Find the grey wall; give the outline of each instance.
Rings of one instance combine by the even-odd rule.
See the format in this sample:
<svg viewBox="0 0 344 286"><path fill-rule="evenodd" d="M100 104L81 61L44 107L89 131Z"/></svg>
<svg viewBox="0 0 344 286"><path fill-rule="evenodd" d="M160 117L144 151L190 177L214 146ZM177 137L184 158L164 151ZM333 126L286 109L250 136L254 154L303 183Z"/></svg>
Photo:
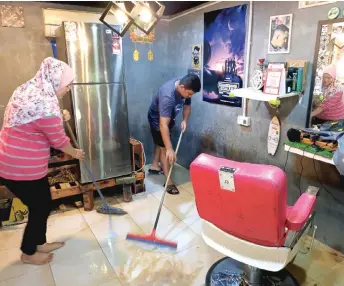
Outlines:
<svg viewBox="0 0 344 286"><path fill-rule="evenodd" d="M269 123L275 111L263 102L253 101L248 101L248 114L252 121L251 128L242 127L236 124L237 116L242 113L242 109L210 104L202 101L202 94L196 94L193 99L191 117L188 130L182 143L178 159L181 164L187 167L198 154L202 152L209 153L239 161L276 165L283 168L288 154L283 149L283 143L275 156L268 155L266 146ZM298 2L262 2L256 1L253 6L253 18L252 41L250 61L250 73L254 69L259 58L265 58L269 61L285 61L289 59L299 59L313 61L317 27L318 21L327 19L327 12L333 5L344 9L344 2L338 2L334 4L305 9L298 9ZM173 76L183 76L191 64L191 48L193 44L203 43L203 16L205 12L242 4L238 2L221 2L205 9L195 12L171 22L169 29L169 52L171 61L170 65L173 69ZM322 189L318 198L316 223L318 224L318 239L344 252L344 242L342 238L344 234L344 206L336 202ZM293 13L293 24L290 55L267 55L270 16L288 14ZM287 170L289 182L289 203L294 203L299 195L300 178L297 174L302 171L301 189L305 190L309 183L320 186L318 182L310 180L316 178L312 160L306 158L302 159L303 171L300 163L301 157L290 154L287 166ZM282 143L286 138L286 132L289 128L298 126L302 128L305 124L309 97L309 84L302 99L294 98L282 100L282 107L278 115L282 125ZM334 167L324 164L316 165L321 180L336 184L339 176ZM332 192L344 202L342 190L330 188ZM308 77L308 85L310 82L312 65ZM174 134L174 141L176 141L178 134Z"/></svg>
<svg viewBox="0 0 344 286"><path fill-rule="evenodd" d="M104 10L77 6L56 4L52 3L32 2L1 2L0 5L18 5L23 6L24 12L25 28L19 28L0 27L0 76L1 80L0 105L6 105L15 88L34 76L38 69L43 59L49 56L53 56L51 45L48 40L44 37L43 8L50 8L65 9L87 11L100 11ZM0 107L0 126L2 125L2 121L4 109Z"/></svg>
<svg viewBox="0 0 344 286"><path fill-rule="evenodd" d="M184 75L190 66L192 44L203 43L203 12L233 6L241 3L229 2L221 2L206 9L195 12L171 22L160 21L156 29L156 41L152 46L136 44L136 48L140 51L141 57L140 61L134 62L132 56L135 46L130 40L127 35L124 40L124 51L127 83L130 134L144 143L148 159L152 158L153 146L146 117L149 105L154 94L160 85L172 77ZM193 109L188 131L185 135L178 158L180 163L187 167L199 153L205 152L241 161L271 164L283 167L286 160L286 153L281 145L275 157L268 156L266 149L266 143L269 123L275 112L265 104L255 101L248 101L248 114L252 120L252 126L247 129L236 124L237 115L241 114L242 110L203 102L200 93L193 100ZM312 61L316 37L317 21L326 19L328 10L333 6L344 8L343 2L301 10L297 8L298 2L254 2L253 33L250 66L250 72L254 69L258 58L264 57L269 60L304 59ZM64 9L98 11L102 10L40 2L31 3L19 2L24 8L25 28L0 28L0 74L1 82L0 105L5 105L15 88L33 76L44 58L52 55L51 45L44 37L43 31L42 8L47 7ZM344 207L333 200L327 193L322 190L317 202L317 223L319 227L318 238L331 246L344 252L344 243L342 239L344 232ZM270 15L293 13L294 18L291 51L290 55L267 56L268 27ZM289 99L283 101L279 116L282 123L283 141L286 132L290 127L301 126L305 123L309 91L308 87L303 100ZM288 161L289 195L289 202L293 203L299 195L299 178L295 173L301 172L300 157L291 154ZM321 179L335 183L338 179L338 175L334 168L325 164L318 164L317 168ZM310 180L315 178L312 160L303 159L303 169L302 189L306 187ZM153 62L146 60L149 47L153 50L155 56ZM340 189L331 189L334 195L343 198ZM9 5L18 5L18 3L8 2ZM176 141L177 132L172 139ZM3 111L0 107L0 119ZM310 183L320 185L316 181Z"/></svg>
<svg viewBox="0 0 344 286"><path fill-rule="evenodd" d="M0 75L1 81L0 104L5 106L16 87L33 77L40 65L43 59L53 55L51 46L49 42L44 36L44 29L42 8L50 8L76 10L95 12L102 12L103 9L92 8L69 5L64 5L51 3L33 2L1 2L0 5L20 5L24 7L25 28L16 28L0 27ZM129 33L126 34L123 43L127 82L129 121L130 132L137 140L142 140L145 146L148 157L152 157L153 147L150 143L149 129L147 123L146 117L149 104L154 93L158 87L170 78L171 70L168 66L168 22L161 22L156 28L156 41L153 45L135 44L129 39ZM137 63L133 59L133 54L135 47L139 50L141 57ZM149 48L153 49L154 59L152 62L148 61L147 55ZM2 123L4 108L0 108L0 127Z"/></svg>
<svg viewBox="0 0 344 286"><path fill-rule="evenodd" d="M144 44L135 44L129 39L129 34L125 35L124 42L124 50L126 74L128 101L129 127L131 135L144 143L146 155L150 159L152 156L154 147L151 141L150 129L148 124L147 117L148 109L152 99L158 88L165 82L171 78L171 70L169 66L168 47L169 49L169 26L167 22L160 22L155 31L156 41L152 45ZM140 59L137 63L132 59L135 48L140 52ZM149 48L153 51L154 55L153 61L149 61L147 56Z"/></svg>

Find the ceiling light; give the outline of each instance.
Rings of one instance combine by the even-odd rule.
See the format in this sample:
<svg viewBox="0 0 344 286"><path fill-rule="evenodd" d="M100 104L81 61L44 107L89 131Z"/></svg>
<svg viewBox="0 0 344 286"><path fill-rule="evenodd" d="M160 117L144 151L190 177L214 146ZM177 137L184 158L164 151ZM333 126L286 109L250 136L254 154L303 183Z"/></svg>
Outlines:
<svg viewBox="0 0 344 286"><path fill-rule="evenodd" d="M114 32L120 36L121 37L123 37L126 32L129 28L133 22L133 18L131 17L131 13L134 7L134 4L129 1L114 1L108 3L107 7L101 16L99 20ZM114 25L110 24L106 21L106 18L109 14L114 16L118 25Z"/></svg>
<svg viewBox="0 0 344 286"><path fill-rule="evenodd" d="M130 13L133 20L133 24L136 26L146 34L148 35L154 28L162 16L165 8L165 6L156 1L143 2L141 1L131 1L135 6Z"/></svg>
<svg viewBox="0 0 344 286"><path fill-rule="evenodd" d="M150 10L149 9L149 4L147 3L144 5L148 6L148 8L143 7L139 13L139 19L144 22L147 23L149 23L150 22L152 18L152 14Z"/></svg>

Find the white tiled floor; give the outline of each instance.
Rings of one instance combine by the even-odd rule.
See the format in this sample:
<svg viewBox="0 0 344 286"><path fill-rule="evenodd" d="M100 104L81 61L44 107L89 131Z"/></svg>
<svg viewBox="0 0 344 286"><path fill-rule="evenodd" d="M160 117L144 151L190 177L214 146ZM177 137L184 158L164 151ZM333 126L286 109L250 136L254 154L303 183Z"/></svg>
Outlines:
<svg viewBox="0 0 344 286"><path fill-rule="evenodd" d="M66 241L66 246L56 252L52 263L44 266L37 266L25 265L19 262L20 253L19 249L23 228L13 228L0 231L0 286L10 285L61 286L82 286L151 285L202 285L204 281L204 274L212 263L222 256L207 247L200 236L199 218L195 205L192 187L188 182L179 182L181 195L177 196L166 195L158 227L157 233L161 237L178 242L178 248L173 250L125 240L126 233L149 233L152 229L163 192L163 176L147 176L146 183L147 192L135 195L132 202L124 203L121 197L106 198L110 204L121 207L127 211L129 215L121 216L111 216L99 214L95 211L86 212L82 209L77 209L63 213L50 216L48 222L48 240ZM211 255L207 256L208 251Z"/></svg>
<svg viewBox="0 0 344 286"><path fill-rule="evenodd" d="M107 198L108 202L126 210L129 215L121 216L111 216L99 214L95 211L86 212L81 209L76 209L65 213L53 215L48 219L48 239L66 241L66 246L56 252L52 263L44 266L23 265L19 260L20 254L19 248L23 227L18 227L0 231L0 286L104 286L117 286L121 285L142 286L160 286L164 285L197 286L204 285L206 273L212 264L223 256L206 245L201 237L201 225L195 204L192 186L185 174L187 170L178 168L175 173L182 172L181 181L176 180L181 193L177 196L166 195L165 202L162 212L157 232L160 237L178 242L178 248L173 250L125 240L126 234L130 232L139 233L149 233L153 226L163 189L163 176L147 176L146 181L147 192L135 195L132 202L126 203L119 197ZM304 285L316 285L315 281L320 281L319 286L343 285L339 277L343 274L342 270L344 262L334 260L330 250L316 243L314 256L298 257L290 268ZM324 277L330 277L332 284L322 284Z"/></svg>

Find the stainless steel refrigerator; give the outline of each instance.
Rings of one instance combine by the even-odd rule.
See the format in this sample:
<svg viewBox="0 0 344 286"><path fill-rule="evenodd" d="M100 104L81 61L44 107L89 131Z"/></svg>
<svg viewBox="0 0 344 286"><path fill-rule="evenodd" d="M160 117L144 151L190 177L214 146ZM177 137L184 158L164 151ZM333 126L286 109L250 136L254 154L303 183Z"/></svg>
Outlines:
<svg viewBox="0 0 344 286"><path fill-rule="evenodd" d="M78 141L80 146L85 151L87 160L93 170L96 181L130 174L131 168L127 100L125 88L122 49L120 39L115 35L103 24L72 22L64 22L58 30L56 39L58 58L70 65L76 75L70 96L66 95L63 101L63 107L70 110L73 115L73 121ZM92 182L81 163L81 183Z"/></svg>

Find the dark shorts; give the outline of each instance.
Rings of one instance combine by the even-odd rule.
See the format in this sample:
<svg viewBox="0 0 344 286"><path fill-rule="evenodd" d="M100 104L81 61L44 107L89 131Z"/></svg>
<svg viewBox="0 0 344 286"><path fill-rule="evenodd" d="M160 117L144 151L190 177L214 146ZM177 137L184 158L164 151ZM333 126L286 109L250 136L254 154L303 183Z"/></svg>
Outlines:
<svg viewBox="0 0 344 286"><path fill-rule="evenodd" d="M161 133L158 129L157 131L156 129L151 127L151 133L153 138L154 144L160 147L165 148L165 147L162 137ZM171 135L171 130L170 133Z"/></svg>

